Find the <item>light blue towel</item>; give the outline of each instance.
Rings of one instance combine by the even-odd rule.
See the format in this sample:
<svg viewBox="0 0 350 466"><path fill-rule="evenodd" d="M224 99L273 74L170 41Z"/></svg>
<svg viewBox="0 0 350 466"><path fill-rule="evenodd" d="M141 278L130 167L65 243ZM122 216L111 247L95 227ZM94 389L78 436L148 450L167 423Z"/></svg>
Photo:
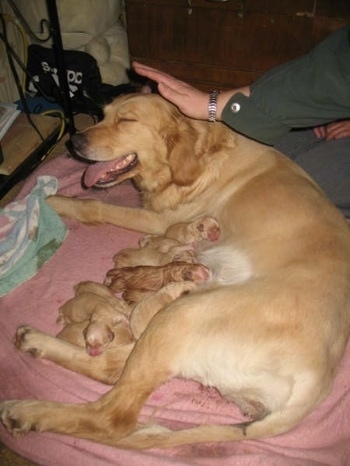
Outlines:
<svg viewBox="0 0 350 466"><path fill-rule="evenodd" d="M0 211L0 296L4 295L22 283L35 275L42 265L52 257L63 242L67 234L67 228L54 210L49 206L45 200L47 196L55 194L58 188L58 181L55 177L47 176L40 176L37 180L37 184L25 198L12 202Z"/></svg>

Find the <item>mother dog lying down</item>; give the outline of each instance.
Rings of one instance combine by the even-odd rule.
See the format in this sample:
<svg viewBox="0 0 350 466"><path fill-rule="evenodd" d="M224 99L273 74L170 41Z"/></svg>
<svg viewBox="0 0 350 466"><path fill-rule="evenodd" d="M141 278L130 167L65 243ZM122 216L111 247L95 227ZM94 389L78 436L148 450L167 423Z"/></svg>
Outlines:
<svg viewBox="0 0 350 466"><path fill-rule="evenodd" d="M3 402L0 406L2 423L14 434L31 431L51 431L127 448L167 447L196 442L233 441L277 435L290 430L322 402L330 392L338 366L349 337L350 320L350 236L348 224L317 186L302 170L273 149L238 135L221 123L210 123L189 119L157 95L129 95L117 99L105 109L105 117L102 122L73 137L74 150L83 158L98 162L87 169L84 180L87 186L110 187L132 178L141 192L144 209L135 209L108 205L101 202L52 197L49 202L60 214L88 223L106 222L147 233L162 234L169 225L206 215L217 218L222 231L218 242L203 242L196 259L210 268L212 277L203 287L172 302L155 315L128 355L121 354L120 378L110 391L95 402L77 405L31 400ZM172 377L185 377L218 389L221 394L236 403L247 417L247 422L233 425L202 425L184 430L172 431L162 426L138 424L138 415L148 396L161 384ZM24 335L23 349L44 358L55 360L52 338L33 329Z"/></svg>

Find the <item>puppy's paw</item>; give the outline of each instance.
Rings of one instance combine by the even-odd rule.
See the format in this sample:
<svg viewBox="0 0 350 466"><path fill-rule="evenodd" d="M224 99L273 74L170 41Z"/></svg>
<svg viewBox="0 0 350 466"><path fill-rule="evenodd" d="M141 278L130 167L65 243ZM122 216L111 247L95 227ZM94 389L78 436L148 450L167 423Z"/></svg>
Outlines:
<svg viewBox="0 0 350 466"><path fill-rule="evenodd" d="M181 247L173 248L177 251L173 258L173 261L178 261L190 263L193 263L195 258L194 251L193 249L192 244L185 247Z"/></svg>
<svg viewBox="0 0 350 466"><path fill-rule="evenodd" d="M111 285L113 278L112 280L112 276L106 276L104 280L103 284L108 287Z"/></svg>
<svg viewBox="0 0 350 466"><path fill-rule="evenodd" d="M126 268L113 268L107 272L104 282L105 287L106 286L115 293L123 292L126 288L126 280L124 274L124 270L128 269Z"/></svg>
<svg viewBox="0 0 350 466"><path fill-rule="evenodd" d="M140 248L144 248L148 246L157 236L155 235L150 234L148 235L143 236L145 237L140 238L138 243Z"/></svg>
<svg viewBox="0 0 350 466"><path fill-rule="evenodd" d="M183 276L184 280L188 281L188 280L193 282L196 283L202 283L206 281L210 278L210 270L205 266L201 264L191 264L187 266L185 266L183 272Z"/></svg>
<svg viewBox="0 0 350 466"><path fill-rule="evenodd" d="M70 323L68 318L67 320L65 316L65 315L62 309L59 309L58 314L58 316L56 320L56 323L60 325L62 324L64 325Z"/></svg>
<svg viewBox="0 0 350 466"><path fill-rule="evenodd" d="M184 281L182 282L171 282L164 286L158 293L159 294L167 295L171 300L175 300L183 294L188 293L193 290L197 288L196 284L194 282L190 281Z"/></svg>
<svg viewBox="0 0 350 466"><path fill-rule="evenodd" d="M43 333L27 325L23 325L17 329L16 333L14 337L14 343L17 349L21 350L21 351L30 353L33 357L38 358L43 357L43 352L39 345L40 345Z"/></svg>

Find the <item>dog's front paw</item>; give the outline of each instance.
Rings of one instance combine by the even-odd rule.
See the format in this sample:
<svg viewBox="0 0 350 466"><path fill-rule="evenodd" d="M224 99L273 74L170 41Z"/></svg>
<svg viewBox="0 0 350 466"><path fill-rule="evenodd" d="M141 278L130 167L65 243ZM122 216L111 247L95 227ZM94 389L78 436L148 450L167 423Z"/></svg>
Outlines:
<svg viewBox="0 0 350 466"><path fill-rule="evenodd" d="M37 330L27 325L23 325L18 328L14 337L14 343L17 349L21 350L21 351L30 353L34 357L39 358L43 356L43 352L39 345L40 345L41 337L43 334Z"/></svg>
<svg viewBox="0 0 350 466"><path fill-rule="evenodd" d="M9 431L8 432L15 436L23 435L27 433L31 430L35 430L35 427L27 420L25 414L27 401L20 401L14 400L12 401L5 401L0 404L0 419L5 428Z"/></svg>
<svg viewBox="0 0 350 466"><path fill-rule="evenodd" d="M56 323L60 325L65 325L71 323L70 321L69 323L69 319L67 319L64 313L61 309L59 309L58 314L58 316L56 320Z"/></svg>

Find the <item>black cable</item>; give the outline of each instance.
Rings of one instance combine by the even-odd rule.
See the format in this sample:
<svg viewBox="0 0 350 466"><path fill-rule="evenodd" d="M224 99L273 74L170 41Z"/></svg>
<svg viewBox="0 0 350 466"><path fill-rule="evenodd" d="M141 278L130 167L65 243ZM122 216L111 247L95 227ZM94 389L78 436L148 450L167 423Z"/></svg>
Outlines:
<svg viewBox="0 0 350 466"><path fill-rule="evenodd" d="M52 34L51 35L50 25L48 21L49 20L43 19L40 21L40 32L44 34L44 24L48 30L48 35L47 37L43 39L39 37L33 32L25 19L16 5L13 1L14 0L7 0L8 3L12 9L16 17L18 17L25 30L30 37L31 37L34 42L42 42L42 43L46 42L50 39Z"/></svg>
<svg viewBox="0 0 350 466"><path fill-rule="evenodd" d="M47 95L40 85L40 83L36 82L31 74L25 65L12 47L10 43L9 43L1 32L0 33L0 39L3 41L7 48L9 52L15 60L16 62L25 74L28 80L28 82L30 82L35 86L42 97L44 97L48 102L52 103L56 103L56 100L52 97Z"/></svg>

